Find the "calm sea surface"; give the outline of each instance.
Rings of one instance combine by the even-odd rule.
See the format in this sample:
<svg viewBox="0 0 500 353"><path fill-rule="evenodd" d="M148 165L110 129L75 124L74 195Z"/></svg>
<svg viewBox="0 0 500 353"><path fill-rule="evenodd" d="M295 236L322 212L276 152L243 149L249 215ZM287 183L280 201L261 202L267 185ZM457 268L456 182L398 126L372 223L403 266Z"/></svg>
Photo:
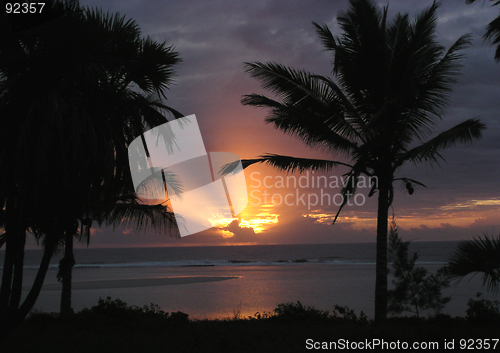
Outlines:
<svg viewBox="0 0 500 353"><path fill-rule="evenodd" d="M84 284L89 281L101 281L99 289L81 289L73 291L73 307L77 310L95 305L100 297L120 298L128 303L141 306L151 303L158 304L164 311L184 311L192 317L202 318L229 317L238 312L242 315L252 315L257 312L272 311L279 303L300 301L304 304L324 310L332 310L334 304L344 305L372 316L375 278L375 243L359 244L281 245L206 247L127 248L115 249L75 249L76 264L72 281ZM456 248L457 242L413 242L409 250L419 252L419 265L434 271L443 265L450 254ZM444 293L453 297L444 311L452 315L465 315L467 300L479 292L486 292L481 286L480 276L475 276L454 284ZM126 288L108 288L107 284L114 280L137 280L163 277L238 277L222 281ZM44 282L52 287L43 290L36 305L36 309L46 311L58 311L60 291L55 286L58 260L60 256L56 256ZM41 255L41 251L31 250L26 253L25 285L32 283ZM3 251L0 251L0 259L3 264ZM491 299L491 295L484 296Z"/></svg>

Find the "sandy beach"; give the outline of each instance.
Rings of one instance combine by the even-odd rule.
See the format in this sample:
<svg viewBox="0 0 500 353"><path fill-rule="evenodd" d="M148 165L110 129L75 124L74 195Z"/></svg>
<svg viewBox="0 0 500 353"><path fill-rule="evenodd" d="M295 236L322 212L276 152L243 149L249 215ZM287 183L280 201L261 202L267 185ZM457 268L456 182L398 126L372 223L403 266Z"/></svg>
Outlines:
<svg viewBox="0 0 500 353"><path fill-rule="evenodd" d="M72 290L79 290L110 289L117 288L134 288L141 287L162 286L188 284L211 282L215 282L239 278L237 277L211 277L205 276L201 277L189 276L183 277L171 277L149 278L125 279L106 280L94 281L85 281L72 283ZM42 290L53 291L61 291L61 284L57 283L50 283L43 286ZM29 286L25 286L22 290L29 290Z"/></svg>

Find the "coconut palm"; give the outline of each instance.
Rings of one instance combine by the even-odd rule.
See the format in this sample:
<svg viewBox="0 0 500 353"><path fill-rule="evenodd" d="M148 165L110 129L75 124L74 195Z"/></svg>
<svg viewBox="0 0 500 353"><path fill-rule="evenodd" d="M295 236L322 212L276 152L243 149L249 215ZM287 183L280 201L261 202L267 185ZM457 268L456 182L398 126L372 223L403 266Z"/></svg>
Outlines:
<svg viewBox="0 0 500 353"><path fill-rule="evenodd" d="M495 55L495 60L500 62L500 15L487 25L486 29L486 33L484 35L484 39L490 41L492 45L496 46ZM491 6L496 6L500 4L500 1L496 0L490 0L494 4ZM475 0L466 0L466 3L471 4L477 1Z"/></svg>
<svg viewBox="0 0 500 353"><path fill-rule="evenodd" d="M490 291L497 292L500 281L500 236L495 238L491 238L484 234L483 237L479 237L466 241L461 241L455 251L450 257L447 267L451 277L457 279L462 278L470 274L477 273L481 273L483 277L483 285Z"/></svg>
<svg viewBox="0 0 500 353"><path fill-rule="evenodd" d="M170 47L142 36L136 23L123 17L80 7L77 1L46 1L43 15L31 22L28 17L0 14L0 87L0 140L0 159L6 167L0 175L0 201L2 206L0 221L5 230L5 257L0 295L1 334L8 332L22 320L33 306L39 293L53 253L61 239L72 237L77 231L79 219L85 219L93 204L99 200L114 200L133 192L128 159L128 144L147 129L167 122L163 112L170 112L177 118L180 114L159 101L172 81L172 67L180 61L177 53ZM24 244L27 229L44 244L44 253L33 286L21 304Z"/></svg>
<svg viewBox="0 0 500 353"><path fill-rule="evenodd" d="M412 195L415 185L423 185L412 179L396 176L399 170L404 164L424 162L437 165L442 158L440 153L443 149L479 139L485 126L477 119L469 119L429 139L430 133L441 119L452 87L459 73L461 52L469 43L469 36L461 36L447 51L437 42L435 36L438 7L435 3L412 20L407 14L398 14L390 23L387 18L387 8L381 9L371 0L351 0L349 10L339 15L338 22L343 33L336 38L326 25L313 24L325 48L333 53L333 78L316 75L275 63L246 63L246 71L263 83L263 87L275 94L275 99L259 94L245 95L242 104L270 109L266 121L288 134L298 137L308 146L337 155L346 156L348 161L311 159L271 154L263 155L258 158L244 161L244 167L256 163L266 163L286 172L311 170L316 171L328 171L337 166L349 167L346 185L341 191L345 198L334 220L350 197L354 195L359 177L365 175L375 180L369 195L378 192L375 307L375 319L380 322L386 320L387 306L387 258L388 210L393 200L395 181L401 181Z"/></svg>

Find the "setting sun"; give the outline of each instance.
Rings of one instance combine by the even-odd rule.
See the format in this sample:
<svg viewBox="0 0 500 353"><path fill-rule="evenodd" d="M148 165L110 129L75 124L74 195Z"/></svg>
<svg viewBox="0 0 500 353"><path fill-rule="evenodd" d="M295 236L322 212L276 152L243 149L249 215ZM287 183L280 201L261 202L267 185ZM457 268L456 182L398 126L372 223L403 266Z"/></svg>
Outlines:
<svg viewBox="0 0 500 353"><path fill-rule="evenodd" d="M263 205L256 209L253 215L248 211L243 212L241 218L240 223L240 227L248 228L252 228L255 233L260 233L269 228L269 227L278 223L279 214L273 213L274 205Z"/></svg>

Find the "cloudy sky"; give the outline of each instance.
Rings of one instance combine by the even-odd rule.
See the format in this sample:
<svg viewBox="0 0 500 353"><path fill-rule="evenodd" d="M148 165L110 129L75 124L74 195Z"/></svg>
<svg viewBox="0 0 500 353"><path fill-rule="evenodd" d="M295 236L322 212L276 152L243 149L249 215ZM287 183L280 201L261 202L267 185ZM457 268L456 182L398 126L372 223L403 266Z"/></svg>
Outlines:
<svg viewBox="0 0 500 353"><path fill-rule="evenodd" d="M235 153L244 158L252 158L264 153L273 153L305 157L332 158L305 147L300 141L285 135L264 122L267 111L240 105L242 94L265 93L257 81L244 73L244 62L273 61L321 75L331 75L331 54L323 49L311 22L326 23L334 34L340 34L336 19L339 12L348 8L348 0L258 0L246 1L80 0L81 5L100 8L104 11L116 12L136 20L145 35L174 46L183 61L176 68L176 82L167 93L169 105L187 115L196 114L207 151L226 151ZM397 184L393 209L403 238L417 241L466 239L483 233L496 234L500 233L500 185L498 178L500 167L500 65L493 60L494 49L482 39L486 25L499 13L488 1L466 6L465 0L443 0L439 12L437 40L447 48L463 34L472 33L474 45L467 50L462 73L442 122L436 130L436 134L468 118L479 117L487 126L483 139L471 146L454 148L442 153L448 162L434 168L424 165L404 167L398 176L417 179L428 187L419 187L411 197ZM250 204L239 216L239 221L177 240L158 234L138 234L130 229L118 229L113 233L107 229L95 229L92 244L96 246L152 246L156 245L314 243L337 242L375 242L376 198L366 198L367 192L362 192L357 205L345 208L336 224L332 226L331 221L338 208L332 203L308 201L308 195L321 195L321 188L311 186L281 188L279 176L288 177L271 168L258 165L245 170ZM389 4L389 19L397 12L407 12L413 15L432 4L430 0L393 0L378 2L383 5ZM326 175L330 183L346 171L340 169ZM330 186L322 191L334 195L341 190ZM287 206L282 198L291 193Z"/></svg>

